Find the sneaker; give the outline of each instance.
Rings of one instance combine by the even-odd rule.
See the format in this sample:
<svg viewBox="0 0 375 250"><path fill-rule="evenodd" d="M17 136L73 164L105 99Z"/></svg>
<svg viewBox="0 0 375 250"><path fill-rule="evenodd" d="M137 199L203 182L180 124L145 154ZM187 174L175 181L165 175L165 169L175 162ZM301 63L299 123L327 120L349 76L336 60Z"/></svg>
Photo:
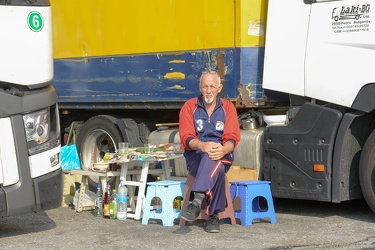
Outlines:
<svg viewBox="0 0 375 250"><path fill-rule="evenodd" d="M181 213L181 218L188 222L192 222L196 220L199 215L200 211L200 208L196 206L192 203L190 204L189 204L186 210Z"/></svg>
<svg viewBox="0 0 375 250"><path fill-rule="evenodd" d="M217 215L211 215L207 220L205 228L205 231L211 233L219 233L220 229L219 223L219 219Z"/></svg>

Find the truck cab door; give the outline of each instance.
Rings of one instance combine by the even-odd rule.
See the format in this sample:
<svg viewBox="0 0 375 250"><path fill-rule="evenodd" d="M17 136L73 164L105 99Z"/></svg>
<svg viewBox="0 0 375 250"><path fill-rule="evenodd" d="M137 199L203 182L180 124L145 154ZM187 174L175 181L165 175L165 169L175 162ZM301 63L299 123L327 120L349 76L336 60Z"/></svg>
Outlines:
<svg viewBox="0 0 375 250"><path fill-rule="evenodd" d="M309 18L311 5L305 4L303 0L287 0L283 1L277 0L269 0L268 7L266 35L265 56L263 83L263 88L301 96L305 96L304 81L304 66L306 46L308 31Z"/></svg>
<svg viewBox="0 0 375 250"><path fill-rule="evenodd" d="M311 4L311 9L306 53L305 72L305 95L309 97L348 107L351 107L358 93L363 86L371 82L375 82L375 76L373 68L375 61L375 29L373 28L375 15L374 11L375 1L350 1L326 1Z"/></svg>

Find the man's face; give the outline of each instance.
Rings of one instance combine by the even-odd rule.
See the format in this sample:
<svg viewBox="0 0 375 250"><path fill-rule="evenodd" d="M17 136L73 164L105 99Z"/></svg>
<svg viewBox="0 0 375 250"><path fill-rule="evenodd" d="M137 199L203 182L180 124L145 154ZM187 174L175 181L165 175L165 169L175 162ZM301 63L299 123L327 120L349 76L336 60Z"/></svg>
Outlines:
<svg viewBox="0 0 375 250"><path fill-rule="evenodd" d="M210 104L216 101L217 95L221 92L222 86L223 85L219 85L219 81L218 76L219 75L211 73L207 73L202 76L202 80L200 86L200 92L202 93L204 102L207 104Z"/></svg>

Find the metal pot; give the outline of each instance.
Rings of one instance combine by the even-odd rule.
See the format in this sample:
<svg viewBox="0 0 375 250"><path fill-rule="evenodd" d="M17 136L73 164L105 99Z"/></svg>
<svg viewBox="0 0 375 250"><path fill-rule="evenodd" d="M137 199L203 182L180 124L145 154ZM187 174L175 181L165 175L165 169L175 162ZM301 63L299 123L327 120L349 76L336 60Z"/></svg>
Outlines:
<svg viewBox="0 0 375 250"><path fill-rule="evenodd" d="M259 123L257 119L258 118L250 118L248 119L242 120L242 126L244 130L255 129L259 128Z"/></svg>

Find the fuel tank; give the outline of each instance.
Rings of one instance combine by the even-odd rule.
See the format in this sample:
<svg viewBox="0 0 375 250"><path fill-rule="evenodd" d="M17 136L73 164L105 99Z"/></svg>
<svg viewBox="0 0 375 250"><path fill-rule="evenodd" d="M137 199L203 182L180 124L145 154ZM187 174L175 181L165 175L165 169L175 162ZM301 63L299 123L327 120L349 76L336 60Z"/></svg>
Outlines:
<svg viewBox="0 0 375 250"><path fill-rule="evenodd" d="M265 127L260 127L255 129L241 129L241 139L234 152L234 159L233 166L239 166L244 168L256 170L258 174L258 178L261 177L262 170L263 164L263 147L264 131Z"/></svg>
<svg viewBox="0 0 375 250"><path fill-rule="evenodd" d="M180 142L179 132L178 131L178 127L159 127L159 129L154 131L150 133L148 140L150 144L159 144L163 143ZM172 175L176 176L177 177L186 177L187 175L186 163L185 158L178 158L180 159L170 160L165 162L166 166L168 166L172 168Z"/></svg>

